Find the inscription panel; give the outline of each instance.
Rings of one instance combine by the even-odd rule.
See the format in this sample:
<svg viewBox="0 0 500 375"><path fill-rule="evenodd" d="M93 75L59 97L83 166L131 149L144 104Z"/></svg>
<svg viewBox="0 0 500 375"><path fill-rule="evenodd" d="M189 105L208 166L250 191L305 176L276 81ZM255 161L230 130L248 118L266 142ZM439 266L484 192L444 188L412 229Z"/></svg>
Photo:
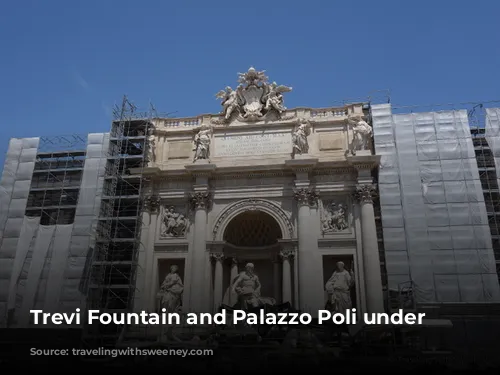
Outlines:
<svg viewBox="0 0 500 375"><path fill-rule="evenodd" d="M280 133L254 134L239 134L220 136L214 136L214 156L219 157L236 157L253 156L277 154L287 154L291 153L292 147L292 136L290 132L278 132Z"/></svg>

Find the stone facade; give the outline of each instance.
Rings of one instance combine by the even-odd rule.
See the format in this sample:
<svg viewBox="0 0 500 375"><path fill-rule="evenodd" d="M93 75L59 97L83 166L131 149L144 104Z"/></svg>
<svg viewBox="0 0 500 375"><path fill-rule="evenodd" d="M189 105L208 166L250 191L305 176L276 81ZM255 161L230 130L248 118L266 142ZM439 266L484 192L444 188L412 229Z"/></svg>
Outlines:
<svg viewBox="0 0 500 375"><path fill-rule="evenodd" d="M371 152L371 132L366 122L361 103L338 108L304 108L286 109L283 98L292 88L268 82L264 74L252 68L240 76L240 85L234 90L228 87L216 95L222 99L222 113L214 115L203 115L192 118L156 120L154 133L155 157L143 173L152 181L149 202L156 203L146 206L142 239L144 250L140 253L135 310L157 310L157 294L167 266L175 263L184 282L183 311L212 312L222 304L234 304L230 286L246 263L253 263L262 285L262 295L274 299L277 303L288 302L304 311L312 313L324 307L326 302L325 282L333 272L332 264L342 260L354 276L355 292L354 302L359 312L383 312L382 288L372 195L376 191L371 171L377 167L379 158Z"/></svg>

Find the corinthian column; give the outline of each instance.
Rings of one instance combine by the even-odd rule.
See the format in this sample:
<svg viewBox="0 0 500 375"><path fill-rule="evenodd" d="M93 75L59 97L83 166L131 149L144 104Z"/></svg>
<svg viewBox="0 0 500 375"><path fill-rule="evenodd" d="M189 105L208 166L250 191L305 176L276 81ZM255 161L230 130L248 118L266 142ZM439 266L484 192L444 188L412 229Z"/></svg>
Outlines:
<svg viewBox="0 0 500 375"><path fill-rule="evenodd" d="M282 303L290 302L292 304L293 297L292 288L291 260L292 260L295 253L293 250L288 249L280 250L280 256L282 260Z"/></svg>
<svg viewBox="0 0 500 375"><path fill-rule="evenodd" d="M238 269L238 259L233 257L231 260L230 278L229 283L229 287L231 287L233 282L239 274ZM229 305L232 306L238 302L237 299L232 300L233 295L232 293L228 293L229 301Z"/></svg>
<svg viewBox="0 0 500 375"><path fill-rule="evenodd" d="M298 205L298 242L299 246L298 253L299 291L300 308L305 312L314 314L317 310L322 308L323 300L319 301L318 293L315 289L319 287L322 292L322 282L318 287L315 276L318 272L316 265L317 253L313 250L317 249L316 239L315 233L311 233L309 222L310 220L310 206L315 205L318 199L318 194L312 189L308 187L295 190L294 197Z"/></svg>
<svg viewBox="0 0 500 375"><path fill-rule="evenodd" d="M205 312L209 312L210 300L211 293L210 292L210 262L206 248L206 239L207 211L211 202L211 198L209 192L198 192L191 194L190 203L195 213L194 226L194 235L191 268L191 283L190 287L191 291L190 296L191 296L190 307L192 311L198 313Z"/></svg>
<svg viewBox="0 0 500 375"><path fill-rule="evenodd" d="M213 308L214 310L216 313L222 302L223 296L223 266L224 254L221 252L215 252L210 254L215 264L214 290L213 297L214 295Z"/></svg>
<svg viewBox="0 0 500 375"><path fill-rule="evenodd" d="M384 312L384 306L380 262L376 228L373 204L373 195L376 191L374 184L365 184L356 186L355 197L359 203L361 208L362 248L362 252L364 268L364 274L366 293L367 307L368 313L375 313Z"/></svg>

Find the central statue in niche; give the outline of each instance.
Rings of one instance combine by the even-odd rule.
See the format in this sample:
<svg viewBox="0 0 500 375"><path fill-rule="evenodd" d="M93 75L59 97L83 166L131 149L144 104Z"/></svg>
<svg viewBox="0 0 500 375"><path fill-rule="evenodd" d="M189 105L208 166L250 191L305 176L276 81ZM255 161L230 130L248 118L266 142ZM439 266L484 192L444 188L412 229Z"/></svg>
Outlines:
<svg viewBox="0 0 500 375"><path fill-rule="evenodd" d="M229 289L230 293L234 294L238 297L230 300L237 300L235 307L245 310L249 308L255 308L267 305L275 305L276 303L275 299L268 297L261 297L261 284L258 276L254 271L254 266L251 262L245 265L245 270L238 275L232 282Z"/></svg>

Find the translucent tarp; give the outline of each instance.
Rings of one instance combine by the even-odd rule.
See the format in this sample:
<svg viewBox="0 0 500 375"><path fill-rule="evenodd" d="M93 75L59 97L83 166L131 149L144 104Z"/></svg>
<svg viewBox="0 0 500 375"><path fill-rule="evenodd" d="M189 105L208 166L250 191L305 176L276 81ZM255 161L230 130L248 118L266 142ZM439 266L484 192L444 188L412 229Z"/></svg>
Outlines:
<svg viewBox="0 0 500 375"><path fill-rule="evenodd" d="M495 164L496 173L498 178L498 183L500 187L500 108L487 108L486 110L485 133L485 137L487 141L494 158Z"/></svg>
<svg viewBox="0 0 500 375"><path fill-rule="evenodd" d="M390 289L397 289L401 284L412 280L417 302L457 302L500 301L500 294L485 204L466 111L456 111L402 114L393 115L391 105L372 105L372 110L375 150L381 157L379 172L379 186L387 272Z"/></svg>
<svg viewBox="0 0 500 375"><path fill-rule="evenodd" d="M96 219L98 217L103 184L104 180L106 157L109 144L109 135L104 133L88 134L88 141L87 152L78 201L71 241L67 254L67 259L63 281L60 285L58 304L56 308L58 312L73 312L77 307L83 310L85 302L85 278L87 274L87 260L91 255L94 242Z"/></svg>
<svg viewBox="0 0 500 375"><path fill-rule="evenodd" d="M24 212L28 198L32 175L36 158L37 149L39 142L39 138L27 138L23 139L11 139L6 157L4 168L0 184L0 326L5 325L8 311L7 305L9 298L9 287L14 266L18 241L22 233L24 217Z"/></svg>
<svg viewBox="0 0 500 375"><path fill-rule="evenodd" d="M95 220L98 214L104 177L105 159L109 139L107 134L89 134L88 139L87 153L74 223L66 225L44 226L39 224L39 218L24 217L36 153L36 142L30 139L12 140L2 180L0 202L2 209L0 213L2 234L0 252L0 323L4 325L8 321L15 326L24 327L28 325L30 320L29 309L42 309L48 312L74 312L75 308L83 306L85 292L82 287L86 273L85 265L91 249Z"/></svg>

